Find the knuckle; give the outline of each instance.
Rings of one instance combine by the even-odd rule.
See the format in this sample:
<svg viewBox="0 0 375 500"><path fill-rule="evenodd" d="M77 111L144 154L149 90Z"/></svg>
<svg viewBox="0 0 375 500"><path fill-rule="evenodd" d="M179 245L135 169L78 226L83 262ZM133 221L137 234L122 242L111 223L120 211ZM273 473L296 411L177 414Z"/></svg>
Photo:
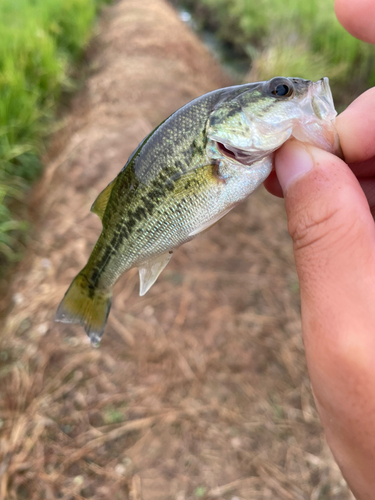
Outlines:
<svg viewBox="0 0 375 500"><path fill-rule="evenodd" d="M316 206L306 206L295 212L293 216L289 219L288 229L294 243L294 248L299 251L308 248L314 247L326 243L326 245L331 244L333 240L340 238L348 231L348 219L343 212L343 208L332 204L327 203Z"/></svg>

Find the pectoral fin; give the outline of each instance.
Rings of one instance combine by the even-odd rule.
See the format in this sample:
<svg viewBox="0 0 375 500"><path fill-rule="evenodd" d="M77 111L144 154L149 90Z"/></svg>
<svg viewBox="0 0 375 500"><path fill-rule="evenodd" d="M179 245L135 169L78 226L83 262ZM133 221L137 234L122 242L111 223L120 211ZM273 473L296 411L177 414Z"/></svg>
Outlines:
<svg viewBox="0 0 375 500"><path fill-rule="evenodd" d="M98 215L101 220L103 219L103 216L108 202L111 194L112 189L114 185L116 179L110 183L98 196L94 202L91 208L91 212L92 212Z"/></svg>
<svg viewBox="0 0 375 500"><path fill-rule="evenodd" d="M168 251L144 262L139 266L140 286L140 296L142 296L149 290L168 263L172 255L173 251Z"/></svg>

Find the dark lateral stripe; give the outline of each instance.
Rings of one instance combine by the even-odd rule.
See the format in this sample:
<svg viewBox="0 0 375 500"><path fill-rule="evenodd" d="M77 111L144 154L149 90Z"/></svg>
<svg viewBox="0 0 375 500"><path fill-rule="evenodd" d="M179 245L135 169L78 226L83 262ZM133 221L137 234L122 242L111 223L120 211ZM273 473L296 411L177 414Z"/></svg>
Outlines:
<svg viewBox="0 0 375 500"><path fill-rule="evenodd" d="M91 276L92 283L96 286L103 272L110 261L111 257L115 255L125 239L129 239L135 229L141 222L147 218L149 213L153 211L155 207L154 201L158 203L168 195L168 189L162 189L163 185L158 178L151 185L151 190L145 196L141 198L143 205L138 205L134 211L128 213L126 219L123 219L117 226L110 241L106 246L105 250L101 258L95 267ZM159 189L152 188L157 185Z"/></svg>
<svg viewBox="0 0 375 500"><path fill-rule="evenodd" d="M139 206L134 212L134 217L138 220L136 221L140 222L147 217L147 213L144 207L143 206Z"/></svg>
<svg viewBox="0 0 375 500"><path fill-rule="evenodd" d="M154 208L155 205L154 204L150 199L145 196L143 198L142 196L142 201L146 210L147 210L149 215L152 215Z"/></svg>
<svg viewBox="0 0 375 500"><path fill-rule="evenodd" d="M155 202L158 202L165 197L166 192L160 189L155 189L151 191L148 194L149 199L150 199Z"/></svg>
<svg viewBox="0 0 375 500"><path fill-rule="evenodd" d="M132 235L139 228L141 223L152 215L164 199L168 197L175 187L175 181L180 178L185 171L185 163L177 159L174 164L166 165L153 180L147 188L139 183L134 168L134 158L139 155L135 155L132 160L122 172L117 182L115 188L117 192L117 199L123 203L127 203L129 190L141 190L140 196L136 196L137 200L131 204L134 208L128 212L124 218L116 226L110 240L105 246L104 250L98 262L94 267L91 277L92 283L96 286L101 276L110 262L111 258L116 255L120 247L124 244L124 240L128 240ZM200 153L203 149L197 140L193 146L194 152L197 148ZM191 160L191 156L190 147L189 152L189 160ZM205 141L203 137L203 147Z"/></svg>

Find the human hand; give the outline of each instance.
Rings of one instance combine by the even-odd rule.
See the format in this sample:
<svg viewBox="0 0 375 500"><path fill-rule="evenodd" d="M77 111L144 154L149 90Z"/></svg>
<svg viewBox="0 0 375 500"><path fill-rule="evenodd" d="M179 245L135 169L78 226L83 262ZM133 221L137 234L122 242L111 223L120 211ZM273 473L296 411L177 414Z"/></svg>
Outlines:
<svg viewBox="0 0 375 500"><path fill-rule="evenodd" d="M293 240L295 256L301 291L302 327L308 367L312 386L319 414L326 433L327 440L347 482L358 500L373 500L375 496L375 224L372 216L375 212L375 87L360 96L337 119L337 127L345 160L349 164L326 152L291 140L282 147L275 157L276 174L268 179L266 187L274 194L284 194L288 219L288 227ZM354 35L375 43L375 0L336 0L335 8L340 22Z"/></svg>

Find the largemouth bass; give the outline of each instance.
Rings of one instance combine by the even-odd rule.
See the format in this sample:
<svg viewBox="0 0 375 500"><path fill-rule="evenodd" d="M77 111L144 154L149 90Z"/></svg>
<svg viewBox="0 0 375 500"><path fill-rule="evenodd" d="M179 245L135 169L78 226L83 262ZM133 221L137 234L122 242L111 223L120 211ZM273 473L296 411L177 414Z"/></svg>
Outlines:
<svg viewBox="0 0 375 500"><path fill-rule="evenodd" d="M176 249L215 223L257 188L271 172L274 152L291 136L335 153L339 150L338 137L334 127L335 110L327 77L315 82L297 78L278 77L266 82L253 83L216 90L194 100L178 110L156 128L140 143L116 178L103 190L90 209L102 219L103 230L86 265L73 281L58 308L55 321L82 324L94 347L100 342L110 309L113 286L120 276L132 267L139 267L140 296L148 291L167 264Z"/></svg>

